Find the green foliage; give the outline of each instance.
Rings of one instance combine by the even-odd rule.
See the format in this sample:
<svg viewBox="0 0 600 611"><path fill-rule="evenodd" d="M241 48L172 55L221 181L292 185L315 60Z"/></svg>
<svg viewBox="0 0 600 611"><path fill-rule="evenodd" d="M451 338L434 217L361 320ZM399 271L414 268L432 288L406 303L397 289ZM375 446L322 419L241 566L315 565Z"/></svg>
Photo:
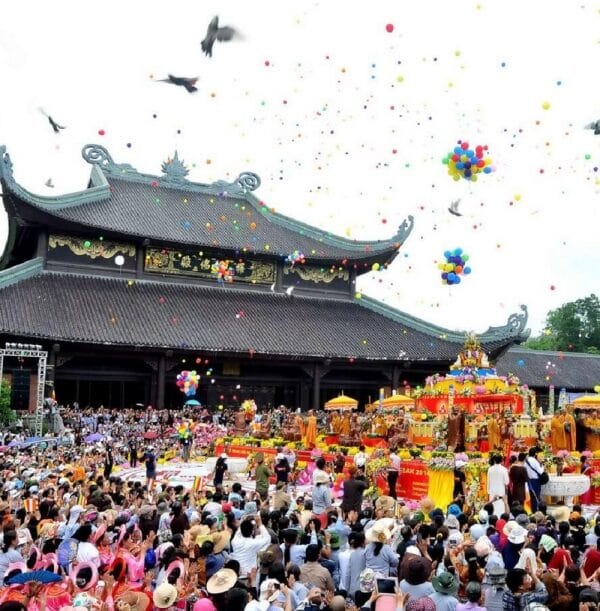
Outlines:
<svg viewBox="0 0 600 611"><path fill-rule="evenodd" d="M11 385L5 380L3 380L0 389L0 424L4 425L8 425L16 420L16 415L15 411L11 409Z"/></svg>
<svg viewBox="0 0 600 611"><path fill-rule="evenodd" d="M549 312L546 321L546 330L542 335L527 342L524 346L536 350L550 350L580 352L595 354L600 354L600 301L594 293L590 296L566 303L556 309Z"/></svg>

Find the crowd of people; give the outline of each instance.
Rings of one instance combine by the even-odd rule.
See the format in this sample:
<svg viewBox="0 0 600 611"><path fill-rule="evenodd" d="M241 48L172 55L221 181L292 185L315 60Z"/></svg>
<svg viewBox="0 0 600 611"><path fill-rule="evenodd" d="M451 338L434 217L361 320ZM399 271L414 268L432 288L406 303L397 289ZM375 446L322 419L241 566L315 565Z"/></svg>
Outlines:
<svg viewBox="0 0 600 611"><path fill-rule="evenodd" d="M416 508L391 495L366 496L365 466L369 457L362 448L350 464L330 464L318 457L309 484L302 495L289 484L296 456L284 448L270 466L258 452L251 486L228 477L227 454L217 459L210 487L192 490L155 480L157 453L178 442L163 434L177 425L177 414L88 413L75 410L63 413L65 427L71 431L73 444L43 447L15 444L0 454L0 611L150 611L154 609L183 609L191 611L342 611L346 609L382 611L519 611L546 607L554 611L594 611L600 598L600 515L588 505L561 505L549 511L533 479L543 471L534 448L506 468L502 457L492 457L487 480L489 502L477 510L465 504L461 461L456 462L454 500L448 507L437 507L435 499L424 498ZM122 460L146 464L146 477L136 481L123 481L114 467ZM346 473L341 498L332 494L333 475L341 469ZM532 507L527 511L519 480L522 475L531 494ZM84 442L94 432L106 437L101 444ZM159 433L155 442L143 441L148 431ZM222 426L208 419L206 426Z"/></svg>

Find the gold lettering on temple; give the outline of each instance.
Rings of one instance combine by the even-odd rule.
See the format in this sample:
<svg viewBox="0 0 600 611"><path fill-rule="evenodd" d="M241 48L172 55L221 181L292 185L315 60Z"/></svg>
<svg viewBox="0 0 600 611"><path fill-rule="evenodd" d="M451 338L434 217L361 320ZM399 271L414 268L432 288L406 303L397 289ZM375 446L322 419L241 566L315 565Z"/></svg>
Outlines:
<svg viewBox="0 0 600 611"><path fill-rule="evenodd" d="M207 253L203 252L199 253L176 251L163 248L150 248L146 250L145 263L145 271L149 272L216 279L216 275L213 270L213 264L217 261L223 260L222 254L216 253L212 257ZM234 282L244 282L256 284L271 284L275 282L276 272L276 264L271 262L241 259L237 259L233 264L235 271L233 278Z"/></svg>

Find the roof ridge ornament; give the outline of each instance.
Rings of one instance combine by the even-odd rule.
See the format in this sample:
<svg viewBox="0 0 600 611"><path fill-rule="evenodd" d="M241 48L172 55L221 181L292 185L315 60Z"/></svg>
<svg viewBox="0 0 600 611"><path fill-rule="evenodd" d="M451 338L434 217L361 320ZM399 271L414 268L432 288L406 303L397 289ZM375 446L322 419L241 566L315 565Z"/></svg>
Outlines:
<svg viewBox="0 0 600 611"><path fill-rule="evenodd" d="M86 144L82 150L82 156L87 163L97 166L106 173L111 175L118 176L125 174L138 174L137 170L129 164L124 163L120 164L115 163L107 149L101 145L93 144Z"/></svg>
<svg viewBox="0 0 600 611"><path fill-rule="evenodd" d="M488 337L497 338L509 336L522 337L525 339L530 336L531 330L525 328L528 320L528 310L527 306L522 304L520 307L522 313L514 313L510 315L505 325L496 327L489 327L487 331L482 334Z"/></svg>
<svg viewBox="0 0 600 611"><path fill-rule="evenodd" d="M162 163L161 169L164 175L160 178L161 182L166 182L172 184L178 184L187 183L188 181L186 177L189 173L189 171L185 166L183 161L179 159L177 150L175 150L173 157L168 159Z"/></svg>

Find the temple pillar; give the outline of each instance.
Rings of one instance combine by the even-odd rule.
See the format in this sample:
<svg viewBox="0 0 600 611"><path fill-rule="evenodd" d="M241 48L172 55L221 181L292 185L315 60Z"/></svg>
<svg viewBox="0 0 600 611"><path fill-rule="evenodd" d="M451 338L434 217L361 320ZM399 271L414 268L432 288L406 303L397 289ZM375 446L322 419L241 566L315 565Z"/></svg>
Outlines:
<svg viewBox="0 0 600 611"><path fill-rule="evenodd" d="M304 411L308 410L309 400L309 387L307 382L301 382L299 392L299 406L303 412Z"/></svg>
<svg viewBox="0 0 600 611"><path fill-rule="evenodd" d="M398 365L394 365L392 371L392 376L391 380L392 386L392 392L398 389L400 380L399 381L400 375L400 369Z"/></svg>
<svg viewBox="0 0 600 611"><path fill-rule="evenodd" d="M164 409L165 397L165 390L166 368L166 359L164 355L159 356L158 371L156 402L156 409Z"/></svg>
<svg viewBox="0 0 600 611"><path fill-rule="evenodd" d="M320 384L321 374L321 367L319 363L315 363L313 369L313 380L312 409L316 410L320 410Z"/></svg>

